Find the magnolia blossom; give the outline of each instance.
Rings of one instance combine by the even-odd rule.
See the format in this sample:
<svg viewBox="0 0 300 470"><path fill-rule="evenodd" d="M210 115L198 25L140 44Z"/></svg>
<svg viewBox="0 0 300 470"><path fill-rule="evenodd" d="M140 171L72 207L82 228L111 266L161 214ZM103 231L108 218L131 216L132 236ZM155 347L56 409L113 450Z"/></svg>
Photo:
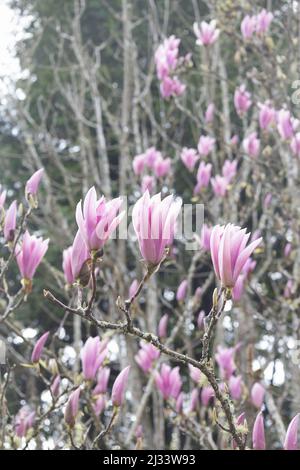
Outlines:
<svg viewBox="0 0 300 470"><path fill-rule="evenodd" d="M237 170L237 160L229 161L231 160L225 160L225 161L222 168L222 173L223 177L227 179L228 183L230 183L232 179L236 176Z"/></svg>
<svg viewBox="0 0 300 470"><path fill-rule="evenodd" d="M200 330L204 328L205 322L205 317L206 315L204 310L201 310L198 315L197 320L197 325Z"/></svg>
<svg viewBox="0 0 300 470"><path fill-rule="evenodd" d="M246 89L245 85L241 85L240 87L235 90L234 97L234 103L236 111L239 116L243 116L248 110L250 107L252 103L251 99L251 95Z"/></svg>
<svg viewBox="0 0 300 470"><path fill-rule="evenodd" d="M221 281L223 287L233 288L245 264L253 252L261 242L262 238L253 241L247 246L250 235L250 233L246 234L246 230L232 224L229 224L225 226L226 227L218 225L213 228L210 241L210 247L213 264L216 275Z"/></svg>
<svg viewBox="0 0 300 470"><path fill-rule="evenodd" d="M300 132L299 132L295 134L295 135L292 139L290 145L292 151L295 156L300 157Z"/></svg>
<svg viewBox="0 0 300 470"><path fill-rule="evenodd" d="M201 162L198 169L197 174L197 183L194 189L194 194L198 194L204 188L208 187L211 178L212 164L208 163L209 164L205 164L204 162Z"/></svg>
<svg viewBox="0 0 300 470"><path fill-rule="evenodd" d="M112 388L111 398L113 406L116 407L120 407L123 403L125 394L125 390L127 385L128 378L130 370L130 366L128 366L122 370L116 378Z"/></svg>
<svg viewBox="0 0 300 470"><path fill-rule="evenodd" d="M231 395L232 399L236 400L240 400L240 399L242 395L242 377L240 376L231 376L228 383L230 395Z"/></svg>
<svg viewBox="0 0 300 470"><path fill-rule="evenodd" d="M257 133L253 131L248 137L244 139L243 144L244 151L251 157L255 158L259 155L260 149L260 141L257 137Z"/></svg>
<svg viewBox="0 0 300 470"><path fill-rule="evenodd" d="M99 395L96 400L96 401L93 405L93 411L98 418L106 407L106 397L103 395Z"/></svg>
<svg viewBox="0 0 300 470"><path fill-rule="evenodd" d="M23 279L28 280L32 280L33 277L37 268L45 254L47 252L49 240L44 240L33 235L30 235L28 231L26 231L20 244L16 248L16 257L18 266Z"/></svg>
<svg viewBox="0 0 300 470"><path fill-rule="evenodd" d="M262 34L266 33L273 19L273 14L265 9L263 9L256 17L256 31L258 34Z"/></svg>
<svg viewBox="0 0 300 470"><path fill-rule="evenodd" d="M165 364L163 364L160 370L160 372L156 371L155 374L155 382L157 387L163 395L164 399L173 398L177 399L179 394L181 390L182 384L179 371L179 367L174 367L176 368L171 369L171 367Z"/></svg>
<svg viewBox="0 0 300 470"><path fill-rule="evenodd" d="M155 175L157 178L161 178L165 176L170 172L171 166L171 160L170 158L162 159L163 158L156 160L155 164L154 165L154 171Z"/></svg>
<svg viewBox="0 0 300 470"><path fill-rule="evenodd" d="M198 151L200 156L206 156L213 150L215 142L215 139L209 136L200 136L200 138L198 144Z"/></svg>
<svg viewBox="0 0 300 470"><path fill-rule="evenodd" d="M243 294L245 287L245 281L246 279L244 274L240 274L238 277L236 282L232 291L232 297L233 301L238 302L241 298Z"/></svg>
<svg viewBox="0 0 300 470"><path fill-rule="evenodd" d="M73 428L75 424L75 420L78 413L79 407L79 399L81 391L80 387L79 386L77 389L73 391L70 395L65 409L64 418L67 425L71 428Z"/></svg>
<svg viewBox="0 0 300 470"><path fill-rule="evenodd" d="M165 254L165 249L172 244L174 236L176 221L180 211L182 203L181 199L176 199L171 195L162 200L160 192L151 198L147 190L142 197L137 201L133 209L132 216L133 226L138 239L141 252L144 259L149 265L156 266L161 262Z"/></svg>
<svg viewBox="0 0 300 470"><path fill-rule="evenodd" d="M268 104L267 103L263 104L259 103L258 105L260 109L259 114L259 124L261 128L261 129L266 130L276 121L276 113L275 109Z"/></svg>
<svg viewBox="0 0 300 470"><path fill-rule="evenodd" d="M83 375L86 380L94 380L96 375L99 368L103 362L107 355L107 341L100 342L99 336L93 338L89 337L82 348L80 353L82 365Z"/></svg>
<svg viewBox="0 0 300 470"><path fill-rule="evenodd" d="M140 350L139 350L137 355L135 356L135 360L142 370L146 373L150 371L152 367L154 362L157 360L160 355L160 351L153 345L149 343L141 342L140 346L141 346Z"/></svg>
<svg viewBox="0 0 300 470"><path fill-rule="evenodd" d="M253 404L256 408L260 409L264 401L265 389L260 383L256 382L252 387L251 392L251 400Z"/></svg>
<svg viewBox="0 0 300 470"><path fill-rule="evenodd" d="M146 165L146 161L145 154L139 154L141 155L136 155L133 160L132 164L135 175L140 175L143 171Z"/></svg>
<svg viewBox="0 0 300 470"><path fill-rule="evenodd" d="M205 123L208 124L212 122L213 120L214 115L215 107L214 103L210 103L207 107L205 114Z"/></svg>
<svg viewBox="0 0 300 470"><path fill-rule="evenodd" d="M252 435L253 447L254 450L265 450L266 446L265 439L264 425L264 421L262 412L259 412L254 422Z"/></svg>
<svg viewBox="0 0 300 470"><path fill-rule="evenodd" d="M57 375L52 382L52 383L50 387L51 393L54 398L57 398L59 394L59 392L61 381L61 377L58 375Z"/></svg>
<svg viewBox="0 0 300 470"><path fill-rule="evenodd" d="M198 23L194 23L193 27L196 38L197 36L196 44L200 46L207 46L211 45L216 42L219 36L220 32L220 30L216 28L216 24L217 24L216 20L213 20L209 23L208 23L204 21L201 22L199 27Z"/></svg>
<svg viewBox="0 0 300 470"><path fill-rule="evenodd" d="M44 168L37 170L29 179L26 184L25 189L25 190L26 195L30 195L28 194L35 196L37 193L39 186L41 180L44 173Z"/></svg>
<svg viewBox="0 0 300 470"><path fill-rule="evenodd" d="M185 298L187 293L188 286L188 282L186 279L182 281L179 286L176 293L176 299L178 302L182 302Z"/></svg>
<svg viewBox="0 0 300 470"><path fill-rule="evenodd" d="M217 175L213 178L211 178L211 183L214 193L216 196L225 197L226 194L228 189L229 184L227 178L226 178L223 176Z"/></svg>
<svg viewBox="0 0 300 470"><path fill-rule="evenodd" d="M189 369L190 376L193 381L198 384L200 384L200 382L202 375L201 370L196 367L195 367L190 364L188 365Z"/></svg>
<svg viewBox="0 0 300 470"><path fill-rule="evenodd" d="M216 362L218 363L220 370L221 375L224 379L228 380L236 369L236 364L235 366L234 360L235 348L226 348L219 346L218 346L216 355L215 356Z"/></svg>
<svg viewBox="0 0 300 470"><path fill-rule="evenodd" d="M155 186L155 179L153 176L149 175L144 175L142 179L141 185L141 189L142 193L144 193L148 191L150 193L152 192Z"/></svg>
<svg viewBox="0 0 300 470"><path fill-rule="evenodd" d="M165 39L163 43L159 45L158 49L156 50L154 58L156 66L157 75L160 80L166 77L172 72L176 69L178 62L179 50L180 40L173 35Z"/></svg>
<svg viewBox="0 0 300 470"><path fill-rule="evenodd" d="M9 242L14 240L15 230L16 230L17 210L17 202L18 201L14 200L9 207L5 215L4 226L3 233L4 231L4 236L6 241Z"/></svg>
<svg viewBox="0 0 300 470"><path fill-rule="evenodd" d="M101 367L98 372L97 377L97 384L93 391L93 395L105 394L107 391L108 383L110 375L110 369L107 367Z"/></svg>
<svg viewBox="0 0 300 470"><path fill-rule="evenodd" d="M287 140L291 139L294 135L294 131L297 125L297 121L293 120L293 119L289 111L285 109L282 109L277 112L277 129L282 139Z"/></svg>
<svg viewBox="0 0 300 470"><path fill-rule="evenodd" d="M166 338L167 336L167 329L169 317L168 314L164 314L160 320L158 326L158 334L159 338Z"/></svg>
<svg viewBox="0 0 300 470"><path fill-rule="evenodd" d="M284 449L287 450L298 450L298 434L299 422L300 414L297 414L292 420L289 425L287 430L285 439L284 444Z"/></svg>
<svg viewBox="0 0 300 470"><path fill-rule="evenodd" d="M148 168L153 169L157 161L162 159L163 158L161 152L159 151L154 147L150 147L145 151L144 156L145 164Z"/></svg>
<svg viewBox="0 0 300 470"><path fill-rule="evenodd" d="M246 15L242 21L241 24L241 31L243 38L247 40L250 39L255 31L256 27L257 18L254 16L252 16Z"/></svg>
<svg viewBox="0 0 300 470"><path fill-rule="evenodd" d="M33 411L26 405L21 408L16 416L15 421L15 432L17 436L21 438L26 436L28 430L33 427L35 419L35 411Z"/></svg>
<svg viewBox="0 0 300 470"><path fill-rule="evenodd" d="M160 85L160 91L163 98L168 98L174 96L181 96L184 92L186 88L186 85L181 82L177 76L171 77L164 77Z"/></svg>
<svg viewBox="0 0 300 470"><path fill-rule="evenodd" d="M209 251L210 249L210 240L212 229L212 227L210 227L206 224L203 224L201 231L200 239L200 243L201 247L204 251Z"/></svg>
<svg viewBox="0 0 300 470"><path fill-rule="evenodd" d="M199 392L198 388L194 388L191 393L190 404L189 411L191 414L194 410L195 411L199 404Z"/></svg>
<svg viewBox="0 0 300 470"><path fill-rule="evenodd" d="M66 281L71 286L80 276L84 264L89 258L89 253L86 245L81 235L79 229L76 235L72 246L67 249L63 251L63 269Z"/></svg>
<svg viewBox="0 0 300 470"><path fill-rule="evenodd" d="M135 295L137 291L139 286L139 281L138 283L137 279L134 279L130 285L129 290L129 299L132 299Z"/></svg>
<svg viewBox="0 0 300 470"><path fill-rule="evenodd" d="M76 213L76 219L80 233L90 252L101 250L110 236L119 224L125 213L124 211L117 215L122 204L122 198L117 198L107 202L103 196L98 201L95 188L91 187L86 196L82 208L82 200L77 204Z"/></svg>
<svg viewBox="0 0 300 470"><path fill-rule="evenodd" d="M203 406L208 406L210 402L215 395L214 389L210 386L206 386L202 388L201 393L201 402Z"/></svg>
<svg viewBox="0 0 300 470"><path fill-rule="evenodd" d="M38 363L40 359L44 346L47 340L50 333L49 331L48 331L41 336L36 343L32 352L31 358L31 362L36 363Z"/></svg>
<svg viewBox="0 0 300 470"><path fill-rule="evenodd" d="M180 156L183 163L189 171L193 171L197 162L199 159L199 155L197 154L197 150L192 148L188 148L184 147L182 151Z"/></svg>

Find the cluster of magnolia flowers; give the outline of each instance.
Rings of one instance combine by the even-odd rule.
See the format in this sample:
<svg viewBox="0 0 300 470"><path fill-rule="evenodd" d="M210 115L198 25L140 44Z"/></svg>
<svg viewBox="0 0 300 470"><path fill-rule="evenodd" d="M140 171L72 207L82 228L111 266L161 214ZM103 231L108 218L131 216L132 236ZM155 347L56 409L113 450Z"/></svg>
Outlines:
<svg viewBox="0 0 300 470"><path fill-rule="evenodd" d="M141 192L144 193L147 189L151 194L156 186L156 181L161 182L169 175L171 168L171 158L163 158L162 153L155 148L154 147L150 147L143 153L135 156L132 163L133 170L136 176L141 177ZM149 174L150 171L153 174Z"/></svg>
<svg viewBox="0 0 300 470"><path fill-rule="evenodd" d="M2 227L5 240L10 249L14 251L16 259L22 279L22 283L26 291L30 292L34 275L36 270L48 249L49 240L44 240L40 237L30 234L27 229L24 234L17 234L18 218L18 206L16 200L12 201L6 211L5 204L7 192L0 187L0 209L1 213L0 220L0 228ZM32 208L37 208L37 194L39 186L44 170L40 169L33 174L26 184L25 189L25 193L26 199L29 205L29 213ZM23 205L20 211L24 211Z"/></svg>
<svg viewBox="0 0 300 470"><path fill-rule="evenodd" d="M117 376L112 384L110 400L108 396L108 388L111 370L108 366L109 362L108 352L109 350L109 342L105 339L100 341L99 337L89 337L86 341L81 350L80 354L82 369L80 376L78 378L79 385L73 384L71 391L67 388L63 389L61 376L59 374L57 364L53 364L53 360L49 359L48 364L42 361L43 351L50 333L46 331L37 341L33 349L31 356L31 363L39 369L41 364L54 373L51 381L50 390L53 402L61 404L64 408L64 419L70 430L74 427L77 416L80 410L80 394L85 391L85 398L91 402L94 415L98 418L110 403L116 413L124 401L127 382L130 370L130 366L125 367ZM34 425L36 416L36 412L27 405L24 405L18 412L15 419L15 432L17 436L21 438L26 436L28 432ZM67 401L64 395L68 395Z"/></svg>

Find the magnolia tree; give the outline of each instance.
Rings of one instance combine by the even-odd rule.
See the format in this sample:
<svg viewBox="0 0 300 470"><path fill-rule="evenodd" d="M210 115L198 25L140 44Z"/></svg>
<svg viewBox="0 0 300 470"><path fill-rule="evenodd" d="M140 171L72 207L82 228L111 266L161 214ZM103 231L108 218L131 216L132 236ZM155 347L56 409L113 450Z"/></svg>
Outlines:
<svg viewBox="0 0 300 470"><path fill-rule="evenodd" d="M55 46L62 54L48 56L53 88L45 91L37 114L26 97L12 100L6 116L17 127L17 138L25 149L24 163L32 173L25 186L25 198L18 183L0 187L1 231L0 295L1 373L0 396L1 424L0 442L3 449L274 449L297 450L300 375L299 368L299 191L300 124L297 118L297 66L299 5L268 5L269 11L254 2L210 2L205 8L192 1L175 32L170 28L169 19L188 2L167 3L162 9L152 1L144 11L134 2L122 0L122 8L103 2L109 16L119 25L117 34L94 46L84 40L83 27L87 3L76 1ZM108 73L101 56L110 41L116 41L118 58L124 64L121 85L107 79ZM58 113L68 121L63 138L56 125L57 111L53 111L52 94L59 96ZM151 36L145 49L136 32L144 21ZM26 93L37 81L28 79Z"/></svg>

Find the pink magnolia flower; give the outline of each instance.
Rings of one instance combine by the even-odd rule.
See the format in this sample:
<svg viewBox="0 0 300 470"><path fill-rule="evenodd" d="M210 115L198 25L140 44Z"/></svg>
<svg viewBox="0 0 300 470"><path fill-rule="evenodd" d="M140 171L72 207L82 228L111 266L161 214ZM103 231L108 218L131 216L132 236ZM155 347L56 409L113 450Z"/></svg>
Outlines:
<svg viewBox="0 0 300 470"><path fill-rule="evenodd" d="M252 387L251 392L251 399L252 403L256 408L260 409L264 401L265 389L260 383L256 382Z"/></svg>
<svg viewBox="0 0 300 470"><path fill-rule="evenodd" d="M4 191L1 185L0 186L0 210L2 209L5 203L7 193L5 189Z"/></svg>
<svg viewBox="0 0 300 470"><path fill-rule="evenodd" d="M91 187L86 196L82 207L82 200L77 204L76 213L76 219L80 233L90 252L96 250L96 251L101 250L108 239L121 221L124 215L124 211L117 215L122 203L122 198L117 198L107 202L103 196L98 201L95 188Z"/></svg>
<svg viewBox="0 0 300 470"><path fill-rule="evenodd" d="M93 391L93 395L105 394L107 391L108 383L110 375L110 369L107 367L101 367L99 370L97 377L97 384Z"/></svg>
<svg viewBox="0 0 300 470"><path fill-rule="evenodd" d="M246 277L247 279L254 270L257 264L255 260L254 260L250 257L246 262L242 270L242 274ZM260 231L255 231L257 232L253 232L253 233L250 240L251 240L251 242L258 239L260 236Z"/></svg>
<svg viewBox="0 0 300 470"><path fill-rule="evenodd" d="M133 209L132 216L133 226L138 239L141 252L144 259L149 265L156 266L161 262L165 254L165 249L172 244L176 225L176 220L180 211L182 203L181 199L176 199L171 195L162 200L160 192L151 198L147 190L142 197L137 201Z"/></svg>
<svg viewBox="0 0 300 470"><path fill-rule="evenodd" d="M145 373L149 372L151 370L154 363L158 358L160 355L160 351L153 345L149 343L141 342L141 347L138 353L135 357L135 359L137 363L143 371Z"/></svg>
<svg viewBox="0 0 300 470"><path fill-rule="evenodd" d="M214 103L210 103L207 107L205 114L205 123L208 124L212 122L213 120L214 115L215 107Z"/></svg>
<svg viewBox="0 0 300 470"><path fill-rule="evenodd" d="M23 279L32 280L33 277L37 268L45 254L47 252L49 240L44 240L33 235L30 235L27 230L24 235L21 243L16 249L16 257L18 266Z"/></svg>
<svg viewBox="0 0 300 470"><path fill-rule="evenodd" d="M237 171L237 161L235 160L231 161L226 159L223 165L222 172L223 177L227 179L227 180L229 184L236 175Z"/></svg>
<svg viewBox="0 0 300 470"><path fill-rule="evenodd" d="M148 191L150 193L152 192L155 186L155 179L153 176L149 175L146 175L142 177L141 188L142 193L144 193Z"/></svg>
<svg viewBox="0 0 300 470"><path fill-rule="evenodd" d="M300 132L297 132L293 138L292 138L290 146L292 151L295 156L300 157Z"/></svg>
<svg viewBox="0 0 300 470"><path fill-rule="evenodd" d="M256 27L256 23L257 19L255 16L252 16L246 15L242 21L241 24L241 31L243 38L247 40L250 39L255 31Z"/></svg>
<svg viewBox="0 0 300 470"><path fill-rule="evenodd" d="M256 418L254 423L252 435L253 447L254 450L265 450L266 446L265 440L264 423L262 412L259 412Z"/></svg>
<svg viewBox="0 0 300 470"><path fill-rule="evenodd" d="M298 434L299 422L300 414L297 414L291 421L288 427L284 443L284 446L283 446L285 450L298 450Z"/></svg>
<svg viewBox="0 0 300 470"><path fill-rule="evenodd" d="M199 404L199 392L198 388L194 388L191 393L190 405L189 410L190 413L194 412L197 408Z"/></svg>
<svg viewBox="0 0 300 470"><path fill-rule="evenodd" d="M93 338L89 337L82 348L80 353L82 365L83 375L86 380L94 380L96 375L99 368L103 362L107 355L107 341L100 342L99 336Z"/></svg>
<svg viewBox="0 0 300 470"><path fill-rule="evenodd" d="M246 230L232 224L227 224L225 227L218 225L213 228L210 241L210 246L212 259L215 272L224 287L233 288L246 262L256 248L261 243L262 237L252 242L247 246L250 235L250 233L246 234Z"/></svg>
<svg viewBox="0 0 300 470"><path fill-rule="evenodd" d="M245 85L241 85L240 87L235 90L234 97L234 103L236 111L239 116L243 116L248 110L251 106L252 102L251 99L251 95L246 89Z"/></svg>
<svg viewBox="0 0 300 470"><path fill-rule="evenodd" d="M17 204L16 200L14 200L9 207L5 215L4 226L4 230L3 228L5 240L8 242L13 241L14 239L15 232L16 228L17 212Z"/></svg>
<svg viewBox="0 0 300 470"><path fill-rule="evenodd" d="M260 109L259 114L259 124L261 129L266 130L275 122L276 118L276 113L275 109L268 104L267 103L263 104L258 103L258 105Z"/></svg>
<svg viewBox="0 0 300 470"><path fill-rule="evenodd" d="M258 133L254 132L244 139L243 144L244 151L251 157L255 158L258 157L260 150L260 141L257 137L257 134Z"/></svg>
<svg viewBox="0 0 300 470"><path fill-rule="evenodd" d="M210 402L215 395L214 389L210 386L206 386L202 388L201 393L201 402L203 406L208 406Z"/></svg>
<svg viewBox="0 0 300 470"><path fill-rule="evenodd" d="M128 377L130 369L130 366L128 366L122 370L119 374L115 380L114 384L113 384L111 396L113 406L116 407L120 407L122 404L124 400L125 394L125 390L127 385Z"/></svg>
<svg viewBox="0 0 300 470"><path fill-rule="evenodd" d="M201 370L196 367L195 367L190 364L188 365L189 369L189 373L191 378L196 384L200 384L200 382L202 375Z"/></svg>
<svg viewBox="0 0 300 470"><path fill-rule="evenodd" d="M211 177L212 166L210 163L206 164L203 162L201 162L198 169L197 174L197 183L194 189L194 194L197 194L201 192L202 188L208 187Z"/></svg>
<svg viewBox="0 0 300 470"><path fill-rule="evenodd" d="M239 137L237 135L233 135L230 140L230 145L233 147L237 146L237 145L239 141Z"/></svg>
<svg viewBox="0 0 300 470"><path fill-rule="evenodd" d="M178 62L179 50L180 40L173 35L165 39L163 43L159 45L158 49L156 50L154 58L156 66L157 76L161 80L167 76L176 69Z"/></svg>
<svg viewBox="0 0 300 470"><path fill-rule="evenodd" d="M236 400L240 400L240 399L242 395L242 377L240 376L234 376L232 375L229 380L228 387L229 385L229 391L232 398L232 399Z"/></svg>
<svg viewBox="0 0 300 470"><path fill-rule="evenodd" d="M168 314L164 314L160 320L159 322L158 329L158 334L159 338L166 338L167 336L167 331L168 321L169 319Z"/></svg>
<svg viewBox="0 0 300 470"><path fill-rule="evenodd" d="M215 142L215 139L209 136L200 136L200 138L198 144L198 151L200 156L206 156L213 150Z"/></svg>
<svg viewBox="0 0 300 470"><path fill-rule="evenodd" d="M262 34L266 33L273 19L273 14L265 9L263 9L256 17L256 31L258 34Z"/></svg>
<svg viewBox="0 0 300 470"><path fill-rule="evenodd" d="M129 299L133 298L135 295L139 286L139 283L136 278L135 280L133 280L129 288Z"/></svg>
<svg viewBox="0 0 300 470"><path fill-rule="evenodd" d="M236 422L237 426L242 426L246 427L247 425L246 417L244 412L237 417L237 418ZM237 447L236 441L234 439L233 441L233 449L236 449Z"/></svg>
<svg viewBox="0 0 300 470"><path fill-rule="evenodd" d="M15 432L17 436L21 438L26 436L28 430L33 427L35 419L35 412L30 409L27 405L26 405L21 408L16 416L15 421Z"/></svg>
<svg viewBox="0 0 300 470"><path fill-rule="evenodd" d="M64 417L66 423L69 427L73 428L75 424L75 420L78 413L79 407L79 399L81 390L79 386L78 388L71 393L67 402L65 410Z"/></svg>
<svg viewBox="0 0 300 470"><path fill-rule="evenodd" d="M292 249L292 247L291 243L287 243L285 246L284 251L284 255L287 259L291 253Z"/></svg>
<svg viewBox="0 0 300 470"><path fill-rule="evenodd" d="M175 76L171 78L171 77L168 76L164 78L163 79L160 85L160 91L163 98L168 98L172 96L179 96L183 94L185 90L186 86Z"/></svg>
<svg viewBox="0 0 300 470"><path fill-rule="evenodd" d="M143 171L146 165L146 156L145 154L141 154L135 156L132 163L135 175L140 175Z"/></svg>
<svg viewBox="0 0 300 470"><path fill-rule="evenodd" d="M292 279L289 279L284 289L284 294L283 292L284 298L288 299L293 295L294 291L294 283Z"/></svg>
<svg viewBox="0 0 300 470"><path fill-rule="evenodd" d="M196 44L200 46L207 46L211 45L216 42L219 36L220 32L220 30L216 28L216 20L213 20L209 23L208 23L204 21L201 22L199 27L198 23L194 23L193 27L197 40L196 39Z"/></svg>
<svg viewBox="0 0 300 470"><path fill-rule="evenodd" d="M200 242L201 248L205 251L209 251L210 249L210 240L212 229L213 228L207 225L208 224L203 224L201 231Z"/></svg>
<svg viewBox="0 0 300 470"><path fill-rule="evenodd" d="M97 418L98 417L99 417L105 408L106 406L106 397L103 395L101 395L97 397L96 401L93 405L93 410Z"/></svg>
<svg viewBox="0 0 300 470"><path fill-rule="evenodd" d="M183 147L181 154L181 159L183 163L189 171L193 171L198 160L199 160L199 156L197 153L196 149Z"/></svg>
<svg viewBox="0 0 300 470"><path fill-rule="evenodd" d="M205 320L205 311L203 310L199 312L197 320L197 325L199 329L203 329L205 322L204 324Z"/></svg>
<svg viewBox="0 0 300 470"><path fill-rule="evenodd" d="M144 155L145 155L145 163L148 168L154 169L155 163L163 158L161 152L159 151L154 147L151 147L147 149Z"/></svg>
<svg viewBox="0 0 300 470"><path fill-rule="evenodd" d="M180 284L177 290L176 296L176 300L179 302L181 302L185 299L187 292L188 285L188 281L187 280L183 280Z"/></svg>
<svg viewBox="0 0 300 470"><path fill-rule="evenodd" d="M215 177L211 179L211 183L214 193L216 196L225 197L228 189L229 184L227 178L224 177L219 175L216 175Z"/></svg>
<svg viewBox="0 0 300 470"><path fill-rule="evenodd" d="M33 349L31 357L31 362L36 363L38 363L41 357L44 346L47 340L50 333L49 331L45 333L37 340L37 341Z"/></svg>
<svg viewBox="0 0 300 470"><path fill-rule="evenodd" d="M155 382L157 387L163 395L164 399L173 398L177 399L179 394L181 390L182 384L179 371L179 367L174 367L176 368L171 369L171 367L165 364L163 364L160 370L160 372L156 371L155 376Z"/></svg>
<svg viewBox="0 0 300 470"><path fill-rule="evenodd" d="M37 193L39 186L41 180L44 172L44 169L42 168L38 170L29 178L29 179L26 184L25 189L25 190L26 195L30 195L28 194L35 196Z"/></svg>
<svg viewBox="0 0 300 470"><path fill-rule="evenodd" d="M289 110L283 109L282 109L277 112L277 129L282 139L287 140L291 139L293 137L294 133L294 129L296 126L295 122L292 117Z"/></svg>
<svg viewBox="0 0 300 470"><path fill-rule="evenodd" d="M234 360L235 348L225 348L221 346L218 346L216 355L215 356L216 362L218 363L220 370L221 375L223 378L228 380L236 369L236 364L235 366Z"/></svg>
<svg viewBox="0 0 300 470"><path fill-rule="evenodd" d="M155 164L154 165L154 172L156 177L159 178L165 177L170 171L171 167L171 160L170 158L162 159L163 158L156 160Z"/></svg>
<svg viewBox="0 0 300 470"><path fill-rule="evenodd" d="M178 396L176 400L176 411L178 414L182 413L183 407L183 394L181 391Z"/></svg>
<svg viewBox="0 0 300 470"><path fill-rule="evenodd" d="M66 281L71 286L80 276L81 271L84 264L89 258L89 253L86 245L81 235L79 229L76 235L72 246L67 249L63 251L63 269Z"/></svg>
<svg viewBox="0 0 300 470"><path fill-rule="evenodd" d="M61 378L58 374L54 379L50 387L51 393L54 398L57 398L59 394L59 391L61 382Z"/></svg>

